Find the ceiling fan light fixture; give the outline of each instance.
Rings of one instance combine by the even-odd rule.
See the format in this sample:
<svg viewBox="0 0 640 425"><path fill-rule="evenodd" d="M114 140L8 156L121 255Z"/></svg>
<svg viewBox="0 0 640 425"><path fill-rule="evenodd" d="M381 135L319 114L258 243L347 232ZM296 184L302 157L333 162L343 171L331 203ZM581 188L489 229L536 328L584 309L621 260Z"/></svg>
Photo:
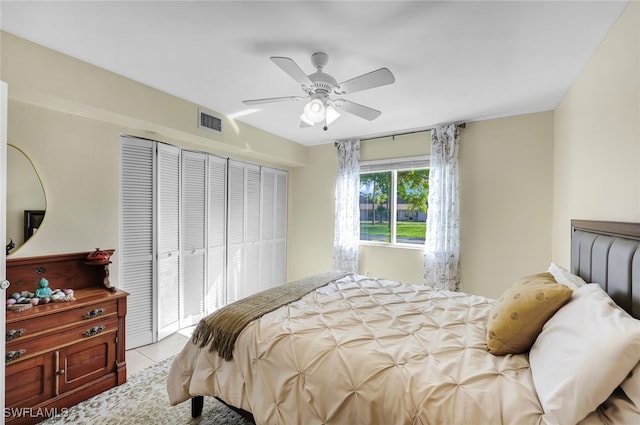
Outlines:
<svg viewBox="0 0 640 425"><path fill-rule="evenodd" d="M306 113L304 113L300 115L299 119L307 125L309 126L313 126L316 124L308 118L305 114Z"/></svg>
<svg viewBox="0 0 640 425"><path fill-rule="evenodd" d="M326 125L329 125L336 121L341 115L333 106L329 105L326 108Z"/></svg>
<svg viewBox="0 0 640 425"><path fill-rule="evenodd" d="M380 116L381 112L363 105L344 99L333 99L330 95L343 95L395 83L395 78L389 69L381 68L339 83L334 77L324 72L323 68L328 63L328 55L323 52L314 52L311 58L316 71L307 75L296 63L293 59L287 57L271 56L271 61L298 83L306 95L302 96L290 96L243 100L244 105L254 105L286 101L309 101L304 105L300 120L300 127L312 127L320 123L324 123L323 127L326 131L327 127L342 115L335 109L340 109L348 113L370 121Z"/></svg>
<svg viewBox="0 0 640 425"><path fill-rule="evenodd" d="M324 104L321 99L315 98L306 105L305 104L303 115L306 119L302 120L306 122L310 121L314 124L324 121L326 114L326 109Z"/></svg>

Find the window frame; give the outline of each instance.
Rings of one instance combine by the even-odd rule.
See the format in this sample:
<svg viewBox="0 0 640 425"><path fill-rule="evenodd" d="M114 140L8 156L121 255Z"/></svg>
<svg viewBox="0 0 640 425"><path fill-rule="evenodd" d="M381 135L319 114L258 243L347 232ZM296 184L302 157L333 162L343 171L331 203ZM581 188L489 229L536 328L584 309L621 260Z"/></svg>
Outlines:
<svg viewBox="0 0 640 425"><path fill-rule="evenodd" d="M392 190L389 216L391 231L389 243L385 241L365 240L359 239L359 245L383 246L422 249L424 248L424 244L415 244L403 242L397 242L397 173L400 171L405 171L430 168L430 156L426 155L422 156L417 156L377 160L361 161L359 175L370 173L391 172L391 192Z"/></svg>

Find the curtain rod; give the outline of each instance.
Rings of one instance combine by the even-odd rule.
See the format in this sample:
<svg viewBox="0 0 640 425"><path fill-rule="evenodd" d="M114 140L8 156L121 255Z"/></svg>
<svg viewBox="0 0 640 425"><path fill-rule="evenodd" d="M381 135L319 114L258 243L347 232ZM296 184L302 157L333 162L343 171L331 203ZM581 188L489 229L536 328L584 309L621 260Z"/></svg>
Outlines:
<svg viewBox="0 0 640 425"><path fill-rule="evenodd" d="M437 126L435 126L426 129L411 131L399 133L395 133L386 135L375 136L371 137L359 138L360 141L363 141L379 139L391 137L393 140L397 136L401 136L421 133L430 131ZM458 123L455 124L457 128L466 128L466 122ZM334 145L337 145L337 142L334 142ZM348 138L351 139L353 138Z"/></svg>

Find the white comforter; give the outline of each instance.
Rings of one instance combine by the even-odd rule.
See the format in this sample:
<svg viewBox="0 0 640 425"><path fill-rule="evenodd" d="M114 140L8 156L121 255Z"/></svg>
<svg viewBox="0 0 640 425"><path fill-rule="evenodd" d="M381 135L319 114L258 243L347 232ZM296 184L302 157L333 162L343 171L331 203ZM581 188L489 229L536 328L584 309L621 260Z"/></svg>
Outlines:
<svg viewBox="0 0 640 425"><path fill-rule="evenodd" d="M355 275L345 277L313 292L250 323L237 340L232 361L227 362L205 348L189 343L172 364L167 384L170 402L177 405L195 395L216 396L228 403L253 413L256 424L289 425L336 424L346 425L443 424L496 425L500 424L529 425L542 424L542 412L531 377L527 355L494 356L486 350L486 323L492 300L481 297Z"/></svg>

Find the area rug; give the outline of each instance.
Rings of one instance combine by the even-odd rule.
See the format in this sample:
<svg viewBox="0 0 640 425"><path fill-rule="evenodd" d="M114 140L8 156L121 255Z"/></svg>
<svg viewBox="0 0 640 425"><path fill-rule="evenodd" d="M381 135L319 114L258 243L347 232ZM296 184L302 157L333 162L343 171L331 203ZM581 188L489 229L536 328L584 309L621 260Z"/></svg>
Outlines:
<svg viewBox="0 0 640 425"><path fill-rule="evenodd" d="M159 425L200 424L231 425L248 425L252 424L237 413L214 398L210 397L205 397L202 415L198 418L191 418L191 402L187 401L176 406L170 406L166 390L166 382L169 369L175 355L164 360L130 377L127 383L111 389L79 404L65 411L61 415L48 419L40 423L45 425L68 424L87 424L112 425L116 424Z"/></svg>

